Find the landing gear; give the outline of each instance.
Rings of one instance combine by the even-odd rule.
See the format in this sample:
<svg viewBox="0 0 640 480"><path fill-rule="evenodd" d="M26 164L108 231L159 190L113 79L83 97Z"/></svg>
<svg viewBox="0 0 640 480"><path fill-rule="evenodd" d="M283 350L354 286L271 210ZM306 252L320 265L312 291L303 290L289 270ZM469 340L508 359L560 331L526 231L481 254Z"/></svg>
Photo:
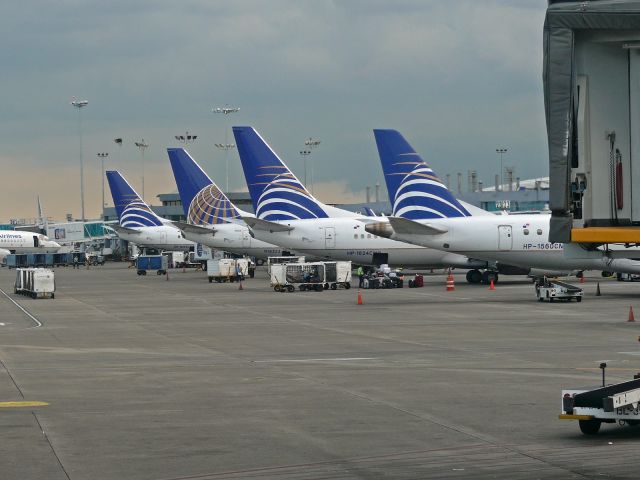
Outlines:
<svg viewBox="0 0 640 480"><path fill-rule="evenodd" d="M482 280L482 274L479 270L475 269L473 270L469 270L466 275L466 279L468 283L475 284L479 284Z"/></svg>
<svg viewBox="0 0 640 480"><path fill-rule="evenodd" d="M496 272L490 271L486 271L482 273L482 283L486 284L490 284L492 280L494 284L498 282L498 273Z"/></svg>

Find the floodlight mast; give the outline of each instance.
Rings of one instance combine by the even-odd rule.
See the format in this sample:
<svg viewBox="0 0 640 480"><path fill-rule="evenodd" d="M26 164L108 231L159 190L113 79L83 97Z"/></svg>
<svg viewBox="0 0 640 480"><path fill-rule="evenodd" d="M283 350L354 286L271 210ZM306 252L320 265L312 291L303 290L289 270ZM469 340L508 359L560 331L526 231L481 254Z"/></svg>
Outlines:
<svg viewBox="0 0 640 480"><path fill-rule="evenodd" d="M97 153L98 158L100 159L101 165L101 173L102 195L102 204L103 220L104 218L104 208L106 204L105 203L105 185L104 181L105 177L105 171L104 164L105 158L109 157L109 153L105 152L106 153Z"/></svg>
<svg viewBox="0 0 640 480"><path fill-rule="evenodd" d="M81 109L89 104L87 100L77 100L74 95L70 104L78 110L78 123L79 145L80 173L80 183L81 205L81 218L83 223L85 222L84 193L84 183L83 160L82 126L82 122Z"/></svg>
<svg viewBox="0 0 640 480"><path fill-rule="evenodd" d="M306 156L310 154L313 149L318 147L322 140L315 139L311 137L305 140L304 144L307 148L308 153L304 156L305 160L305 187L306 185ZM314 194L314 173L313 162L311 159L310 170L310 178L311 186L310 184L311 193Z"/></svg>
<svg viewBox="0 0 640 480"><path fill-rule="evenodd" d="M503 178L503 156L506 152L507 154L508 148L506 147L496 148L496 153L498 153L500 157L500 190L503 190L503 183L504 185Z"/></svg>
<svg viewBox="0 0 640 480"><path fill-rule="evenodd" d="M228 119L225 123L225 139L224 144L215 144L216 147L225 151L225 166L226 176L225 191L228 192L229 190L229 163L228 154L229 150L235 148L235 144L230 144L228 141L228 128L229 130ZM231 114L240 111L240 107L232 107L227 104L223 107L216 107L212 109L212 113L219 113L223 114L227 118Z"/></svg>
<svg viewBox="0 0 640 480"><path fill-rule="evenodd" d="M176 135L174 136L176 140L186 145L196 140L198 136L196 135L189 134L187 130L184 135L180 134L181 135Z"/></svg>
<svg viewBox="0 0 640 480"><path fill-rule="evenodd" d="M145 201L145 176L144 159L144 155L145 151L149 146L148 142L146 144L143 138L140 142L134 142L141 152L141 164L142 168L141 183L141 190L142 200Z"/></svg>

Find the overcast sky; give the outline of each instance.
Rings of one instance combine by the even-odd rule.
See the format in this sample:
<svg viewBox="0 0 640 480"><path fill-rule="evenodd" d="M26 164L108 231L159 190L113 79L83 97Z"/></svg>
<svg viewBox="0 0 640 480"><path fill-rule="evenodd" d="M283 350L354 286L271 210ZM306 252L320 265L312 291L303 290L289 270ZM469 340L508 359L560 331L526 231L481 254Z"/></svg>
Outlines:
<svg viewBox="0 0 640 480"><path fill-rule="evenodd" d="M105 167L119 170L140 190L141 158L133 142L144 138L150 145L145 155L145 198L158 204L155 194L176 191L165 147L177 145L173 136L188 131L199 136L188 150L222 188L225 182L224 157L212 144L224 142L226 125L253 125L300 178L304 175L299 152L310 135L323 142L313 154L316 196L325 201L363 200L365 185L384 184L372 132L372 128L397 128L441 176L463 172L474 169L489 186L500 167L496 147L509 147L503 164L516 166L516 174L523 178L548 175L542 88L542 32L546 0L332 0L171 0L138 1L36 0L3 4L0 39L2 106L0 113L2 184L0 188L0 221L36 216L36 195L40 195L46 214L60 220L69 212L80 216L78 112L68 104L73 96L90 101L82 113L87 217L97 218L100 210L101 176L97 152L110 152ZM231 190L247 190L236 152L229 156ZM210 111L227 103L242 109L228 118ZM112 140L117 137L125 139L121 149ZM112 204L107 185L106 200Z"/></svg>

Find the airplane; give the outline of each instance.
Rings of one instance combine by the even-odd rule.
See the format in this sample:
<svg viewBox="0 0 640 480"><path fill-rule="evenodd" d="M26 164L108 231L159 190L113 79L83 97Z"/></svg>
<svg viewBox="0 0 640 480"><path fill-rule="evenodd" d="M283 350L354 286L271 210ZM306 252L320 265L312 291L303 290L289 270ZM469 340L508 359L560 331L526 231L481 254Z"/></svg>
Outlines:
<svg viewBox="0 0 640 480"><path fill-rule="evenodd" d="M393 214L384 221L367 224L364 229L372 234L483 260L494 266L482 273L478 270L470 270L467 274L467 280L471 283L498 281L498 272L517 274L519 269L521 273L539 276L553 272L565 272L592 270L626 273L640 272L640 262L613 258L605 252L599 250L589 259L570 258L564 254L564 244L548 242L550 219L549 214L491 215L478 216L456 199L430 167L422 159L397 130L373 130L376 141L388 189L393 206Z"/></svg>
<svg viewBox="0 0 640 480"><path fill-rule="evenodd" d="M28 231L8 230L6 231L0 231L0 260L11 254L42 253L55 253L61 248L60 244L50 239L45 235Z"/></svg>
<svg viewBox="0 0 640 480"><path fill-rule="evenodd" d="M473 268L487 263L471 261L462 255L446 253L389 240L366 232L364 228L363 217L358 214L323 204L308 191L257 132L253 127L232 127L255 211L256 217L243 217L256 237L262 240L306 253L324 259L352 261L357 264L370 266L385 264L396 266L409 266L439 268L452 266ZM370 221L379 221L377 216Z"/></svg>
<svg viewBox="0 0 640 480"><path fill-rule="evenodd" d="M213 114L214 113L222 113L226 115L232 113L234 113L240 111L240 108L236 107L230 107L226 106L224 107L219 107L212 109Z"/></svg>
<svg viewBox="0 0 640 480"><path fill-rule="evenodd" d="M249 229L242 218L252 215L237 208L202 169L184 148L167 148L168 154L184 210L188 222L173 222L174 225L182 231L184 237L197 243L236 254L256 257L257 263L261 263L271 256L301 255L297 252L287 251L276 245L253 238Z"/></svg>
<svg viewBox="0 0 640 480"><path fill-rule="evenodd" d="M181 231L172 225L170 221L163 219L153 212L149 206L141 198L118 171L107 171L106 173L120 225L111 225L121 239L135 243L139 247L167 250L175 250L188 251L194 247L194 243L184 238Z"/></svg>

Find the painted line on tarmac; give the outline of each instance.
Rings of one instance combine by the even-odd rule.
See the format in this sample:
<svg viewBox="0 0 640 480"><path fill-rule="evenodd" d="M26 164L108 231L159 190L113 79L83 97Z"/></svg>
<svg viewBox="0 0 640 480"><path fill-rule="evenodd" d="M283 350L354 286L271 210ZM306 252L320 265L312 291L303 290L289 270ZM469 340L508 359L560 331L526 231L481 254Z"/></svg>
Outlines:
<svg viewBox="0 0 640 480"><path fill-rule="evenodd" d="M257 360L253 363L272 363L295 362L308 362L331 361L350 361L371 360L375 360L375 357L349 357L345 358L324 358L302 359L285 359L263 360Z"/></svg>
<svg viewBox="0 0 640 480"><path fill-rule="evenodd" d="M39 401L9 401L5 402L0 402L0 408L14 408L33 407L48 406L50 403Z"/></svg>
<svg viewBox="0 0 640 480"><path fill-rule="evenodd" d="M4 290L0 289L0 293L1 293L8 299L26 315L36 324L34 328L38 328L43 326L43 324L35 317L24 308L18 303L9 296Z"/></svg>

